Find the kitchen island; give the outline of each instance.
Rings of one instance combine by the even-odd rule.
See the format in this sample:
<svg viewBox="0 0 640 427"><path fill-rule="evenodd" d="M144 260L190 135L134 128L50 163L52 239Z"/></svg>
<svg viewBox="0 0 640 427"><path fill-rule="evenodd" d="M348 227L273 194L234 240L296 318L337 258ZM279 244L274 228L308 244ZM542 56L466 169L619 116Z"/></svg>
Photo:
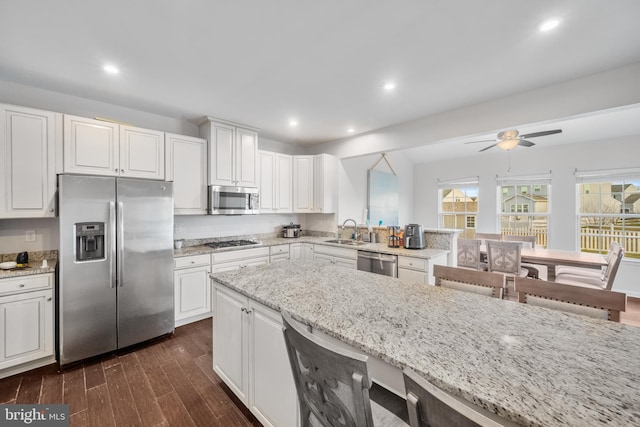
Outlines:
<svg viewBox="0 0 640 427"><path fill-rule="evenodd" d="M372 274L304 261L294 261L212 275L216 287L229 290L276 311L285 310L298 320L396 368L410 367L441 388L523 426L592 426L601 425L624 426L640 425L640 329L624 325L438 287L433 287ZM214 332L214 362L217 357ZM219 314L214 313L214 328Z"/></svg>

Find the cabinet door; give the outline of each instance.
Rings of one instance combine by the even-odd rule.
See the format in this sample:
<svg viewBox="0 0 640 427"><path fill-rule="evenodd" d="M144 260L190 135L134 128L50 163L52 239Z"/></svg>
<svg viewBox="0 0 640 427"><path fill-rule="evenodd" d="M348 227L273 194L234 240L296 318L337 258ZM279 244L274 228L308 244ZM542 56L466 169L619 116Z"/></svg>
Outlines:
<svg viewBox="0 0 640 427"><path fill-rule="evenodd" d="M64 172L69 173L90 174L94 175L115 176L119 175L119 125L112 123L74 116L64 115Z"/></svg>
<svg viewBox="0 0 640 427"><path fill-rule="evenodd" d="M292 169L293 165L292 160L292 156L276 153L275 158L275 193L276 197L275 204L278 213L288 213L293 212L292 193Z"/></svg>
<svg viewBox="0 0 640 427"><path fill-rule="evenodd" d="M316 253L314 256L314 261L322 263L332 264L333 262L333 258L332 256L319 253Z"/></svg>
<svg viewBox="0 0 640 427"><path fill-rule="evenodd" d="M292 260L297 260L302 259L302 244L300 243L299 243L290 244L289 258Z"/></svg>
<svg viewBox="0 0 640 427"><path fill-rule="evenodd" d="M249 305L250 314L249 351L250 399L251 405L250 409L264 426L297 426L297 393L289 361L282 330L282 321L279 313L269 308L250 300Z"/></svg>
<svg viewBox="0 0 640 427"><path fill-rule="evenodd" d="M219 123L211 122L211 136L209 158L210 175L209 182L210 185L234 185L234 153L235 127Z"/></svg>
<svg viewBox="0 0 640 427"><path fill-rule="evenodd" d="M62 134L62 114L26 108L9 106L0 106L0 164L2 168L0 175L0 218L33 217L55 217L56 166L56 150Z"/></svg>
<svg viewBox="0 0 640 427"><path fill-rule="evenodd" d="M0 369L17 365L53 355L53 306L52 295L53 291L49 290L14 295L0 298Z"/></svg>
<svg viewBox="0 0 640 427"><path fill-rule="evenodd" d="M302 245L302 259L305 260L313 261L314 259L314 244L304 243Z"/></svg>
<svg viewBox="0 0 640 427"><path fill-rule="evenodd" d="M224 381L245 405L248 405L248 385L249 377L247 372L248 360L247 322L246 315L248 304L248 300L231 291L219 286L214 286L215 303L214 310L213 357L213 369Z"/></svg>
<svg viewBox="0 0 640 427"><path fill-rule="evenodd" d="M210 266L205 266L201 267L191 268L174 271L174 283L175 317L176 323L185 324L179 321L192 317L211 313L211 300L209 276Z"/></svg>
<svg viewBox="0 0 640 427"><path fill-rule="evenodd" d="M207 141L204 139L172 134L166 134L166 180L173 181L174 195L174 215L203 215L207 213Z"/></svg>
<svg viewBox="0 0 640 427"><path fill-rule="evenodd" d="M338 266L350 269L356 270L357 268L357 260L335 257L334 260L334 264Z"/></svg>
<svg viewBox="0 0 640 427"><path fill-rule="evenodd" d="M243 267L250 267L255 266L264 265L269 263L269 257L263 257L259 258L250 259L243 261Z"/></svg>
<svg viewBox="0 0 640 427"><path fill-rule="evenodd" d="M258 172L259 180L258 184L260 191L260 213L273 213L276 209L276 197L274 180L276 176L275 169L275 153L263 151L259 151L258 158Z"/></svg>
<svg viewBox="0 0 640 427"><path fill-rule="evenodd" d="M257 132L248 129L238 128L236 130L235 166L235 185L240 186L255 187L257 184L257 174L256 176L257 165L258 141Z"/></svg>
<svg viewBox="0 0 640 427"><path fill-rule="evenodd" d="M313 197L313 211L320 213L335 213L337 202L337 158L327 154L314 155Z"/></svg>
<svg viewBox="0 0 640 427"><path fill-rule="evenodd" d="M412 281L426 284L428 283L427 276L427 272L413 270L402 268L398 268L398 278L402 280Z"/></svg>
<svg viewBox="0 0 640 427"><path fill-rule="evenodd" d="M164 138L164 133L156 131L121 125L120 128L120 159L119 163L120 175L125 177L154 179L165 180L165 164L164 157L165 153Z"/></svg>
<svg viewBox="0 0 640 427"><path fill-rule="evenodd" d="M314 165L314 160L313 156L293 156L293 206L294 212L305 213L309 213L313 212L313 204L314 200L313 195L313 179L314 175L313 171Z"/></svg>

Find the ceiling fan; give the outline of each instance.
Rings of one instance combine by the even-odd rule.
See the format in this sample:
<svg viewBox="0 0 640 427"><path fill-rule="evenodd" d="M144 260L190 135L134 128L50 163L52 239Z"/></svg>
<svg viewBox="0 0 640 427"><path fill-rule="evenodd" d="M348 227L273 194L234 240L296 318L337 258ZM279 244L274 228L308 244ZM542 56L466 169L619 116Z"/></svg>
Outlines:
<svg viewBox="0 0 640 427"><path fill-rule="evenodd" d="M519 135L519 131L515 129L511 129L497 133L497 139L467 142L464 144L471 144L485 142L495 142L494 144L479 150L481 152L489 149L495 146L507 151L512 149L519 145L525 147L530 147L536 144L526 139L537 137L561 133L562 129L551 130L531 133L523 135Z"/></svg>

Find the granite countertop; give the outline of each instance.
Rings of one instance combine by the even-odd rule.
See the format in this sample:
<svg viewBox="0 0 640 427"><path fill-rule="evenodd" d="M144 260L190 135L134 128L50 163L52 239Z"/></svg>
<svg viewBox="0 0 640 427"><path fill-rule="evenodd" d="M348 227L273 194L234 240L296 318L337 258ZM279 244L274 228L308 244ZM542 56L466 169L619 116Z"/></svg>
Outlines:
<svg viewBox="0 0 640 427"><path fill-rule="evenodd" d="M25 276L39 274L54 273L57 262L57 259L48 259L48 266L44 268L41 267L43 260L30 262L26 268L7 270L0 270L0 279L21 276Z"/></svg>
<svg viewBox="0 0 640 427"><path fill-rule="evenodd" d="M463 292L394 279L389 277L305 261L291 261L228 272L214 274L216 281L274 309L288 311L297 319L400 368L410 367L440 387L524 426L640 426L640 328Z"/></svg>
<svg viewBox="0 0 640 427"><path fill-rule="evenodd" d="M386 243L366 243L355 246L342 244L328 243L325 241L334 239L332 237L303 236L298 238L279 238L279 237L257 240L261 243L257 245L231 247L227 248L213 249L207 246L203 245L183 247L180 249L174 249L174 257L180 257L240 250L259 247L272 246L294 243L307 243L320 244L328 246L345 248L349 249L370 251L389 254L428 259L449 253L451 251L444 249L416 249L394 248L388 247Z"/></svg>

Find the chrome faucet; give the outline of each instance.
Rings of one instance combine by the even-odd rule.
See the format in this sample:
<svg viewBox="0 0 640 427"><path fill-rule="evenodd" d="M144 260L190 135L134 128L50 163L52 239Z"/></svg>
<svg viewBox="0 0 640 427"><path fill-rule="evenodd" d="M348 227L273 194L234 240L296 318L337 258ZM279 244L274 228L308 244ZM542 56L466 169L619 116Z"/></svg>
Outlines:
<svg viewBox="0 0 640 427"><path fill-rule="evenodd" d="M353 226L354 230L353 237L354 240L359 240L359 234L357 228L357 224L355 220L353 219L346 219L343 223L341 229L344 231L346 223L350 221L353 222Z"/></svg>

